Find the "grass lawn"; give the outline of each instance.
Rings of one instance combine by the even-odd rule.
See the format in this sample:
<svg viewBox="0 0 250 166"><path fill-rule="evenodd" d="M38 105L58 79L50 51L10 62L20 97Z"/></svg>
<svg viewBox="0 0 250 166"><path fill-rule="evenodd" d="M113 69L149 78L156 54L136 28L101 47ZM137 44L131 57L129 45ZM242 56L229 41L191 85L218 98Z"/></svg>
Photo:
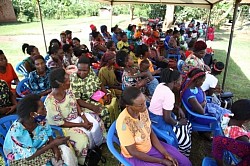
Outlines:
<svg viewBox="0 0 250 166"><path fill-rule="evenodd" d="M14 66L19 62L24 59L26 55L22 54L21 47L23 43L28 43L38 47L42 55L46 55L40 24L40 22L34 22L31 23L0 24L0 49L2 49L7 57L9 62ZM249 82L250 78L250 59L249 55L250 49L248 33L237 31L234 38L226 83L225 90L228 91L232 91L235 95L235 99L246 98L250 98L250 86ZM73 31L73 37L77 36L82 41L80 42L88 45L88 35L90 31L89 25L93 23L95 25L99 28L102 24L110 25L110 21L109 18L92 17L85 18L61 20L45 20L44 23L47 45L48 46L50 40L54 38L59 38L59 33L68 29ZM203 156L209 156L211 151L211 143L201 139L195 131L192 136L193 138L193 144L190 159L194 166L200 166ZM211 42L208 42L208 46L213 48L215 50L215 54L214 58L225 63L229 36L229 32L224 30L217 33L215 41ZM118 24L124 28L129 22L129 16L115 16L113 19L113 25ZM104 165L111 166L117 165L117 162L105 146L104 148L104 154L107 159L107 163ZM222 75L218 78L222 84ZM0 165L3 165L2 160L0 156Z"/></svg>

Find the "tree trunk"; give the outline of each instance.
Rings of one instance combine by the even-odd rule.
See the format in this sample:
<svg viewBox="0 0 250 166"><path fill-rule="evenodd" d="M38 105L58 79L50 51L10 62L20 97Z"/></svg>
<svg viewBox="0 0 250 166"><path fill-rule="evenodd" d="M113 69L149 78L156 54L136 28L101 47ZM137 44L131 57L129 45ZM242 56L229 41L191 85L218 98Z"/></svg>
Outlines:
<svg viewBox="0 0 250 166"><path fill-rule="evenodd" d="M131 4L129 4L130 16L131 22L134 18L133 19L134 14L134 6Z"/></svg>
<svg viewBox="0 0 250 166"><path fill-rule="evenodd" d="M0 0L0 22L15 22L17 21L13 6L12 1L10 0L2 0L2 1Z"/></svg>
<svg viewBox="0 0 250 166"><path fill-rule="evenodd" d="M172 25L174 20L174 5L166 5L166 11L165 18L163 24L163 31L165 31L170 28L171 28Z"/></svg>

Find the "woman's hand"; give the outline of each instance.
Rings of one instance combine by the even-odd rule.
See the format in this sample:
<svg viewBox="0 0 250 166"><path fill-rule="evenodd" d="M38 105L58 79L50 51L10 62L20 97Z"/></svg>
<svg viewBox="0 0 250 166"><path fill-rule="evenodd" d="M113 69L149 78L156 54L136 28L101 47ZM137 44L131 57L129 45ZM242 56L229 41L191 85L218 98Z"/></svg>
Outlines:
<svg viewBox="0 0 250 166"><path fill-rule="evenodd" d="M91 109L93 111L98 114L100 114L102 109L102 106L100 105L93 105Z"/></svg>
<svg viewBox="0 0 250 166"><path fill-rule="evenodd" d="M138 88L143 87L147 84L148 80L149 79L142 79L144 80L140 80L137 84L137 87L140 87Z"/></svg>
<svg viewBox="0 0 250 166"><path fill-rule="evenodd" d="M173 158L167 153L163 155L165 156L164 157L165 159L170 161L170 163L171 161L173 166L178 166L178 164L177 160Z"/></svg>
<svg viewBox="0 0 250 166"><path fill-rule="evenodd" d="M61 153L58 147L56 148L54 148L54 153L56 161L58 161L62 159L61 154Z"/></svg>
<svg viewBox="0 0 250 166"><path fill-rule="evenodd" d="M105 105L109 105L111 103L112 99L112 95L111 94L107 94L106 96Z"/></svg>
<svg viewBox="0 0 250 166"><path fill-rule="evenodd" d="M188 122L187 119L183 118L179 120L179 125L187 125Z"/></svg>
<svg viewBox="0 0 250 166"><path fill-rule="evenodd" d="M88 130L91 130L93 126L93 123L90 122L85 120L83 124L82 122L82 127L83 127Z"/></svg>
<svg viewBox="0 0 250 166"><path fill-rule="evenodd" d="M161 162L161 164L168 166L175 166L172 161L171 161L167 159L162 159Z"/></svg>

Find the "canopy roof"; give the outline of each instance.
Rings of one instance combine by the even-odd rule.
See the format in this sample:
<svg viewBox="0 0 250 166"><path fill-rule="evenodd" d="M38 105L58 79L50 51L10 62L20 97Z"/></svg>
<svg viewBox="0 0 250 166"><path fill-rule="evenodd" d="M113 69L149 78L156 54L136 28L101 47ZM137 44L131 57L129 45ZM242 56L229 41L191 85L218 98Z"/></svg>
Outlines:
<svg viewBox="0 0 250 166"><path fill-rule="evenodd" d="M125 4L140 4L144 3L155 4L170 4L184 6L198 7L203 8L211 8L212 6L213 5L223 0L98 0L98 1L110 4L110 5Z"/></svg>

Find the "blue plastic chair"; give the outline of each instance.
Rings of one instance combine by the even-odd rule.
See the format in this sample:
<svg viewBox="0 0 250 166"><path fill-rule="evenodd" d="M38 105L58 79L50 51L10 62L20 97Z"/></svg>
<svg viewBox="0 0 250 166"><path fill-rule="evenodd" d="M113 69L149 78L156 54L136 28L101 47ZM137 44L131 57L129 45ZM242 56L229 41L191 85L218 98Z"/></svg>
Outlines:
<svg viewBox="0 0 250 166"><path fill-rule="evenodd" d="M177 48L173 48L169 47L168 43L165 41L164 42L164 46L166 50L166 56L165 57L169 59L170 58L174 58L178 60L176 61L179 61L181 57L180 52L179 54L179 49ZM169 51L173 51L171 50L178 52L175 54L169 54Z"/></svg>
<svg viewBox="0 0 250 166"><path fill-rule="evenodd" d="M24 97L26 97L24 96L31 93L31 91L29 85L29 80L30 79L26 78L21 81L19 83L16 88L16 91L19 96L23 98Z"/></svg>
<svg viewBox="0 0 250 166"><path fill-rule="evenodd" d="M173 137L169 135L168 131L161 130L158 128L152 123L152 124L151 126L154 132L158 138L159 139L177 148L178 150L178 145L174 142L176 142L175 139L174 137L173 139Z"/></svg>
<svg viewBox="0 0 250 166"><path fill-rule="evenodd" d="M3 149L4 140L7 133L9 129L12 124L18 117L17 115L8 115L10 116L6 116L2 118L0 118L0 153L2 157L3 157L5 162L5 166L8 166L8 163L7 159L4 154Z"/></svg>
<svg viewBox="0 0 250 166"><path fill-rule="evenodd" d="M217 165L216 161L212 158L208 157L205 157L204 159L203 157L202 166L217 166Z"/></svg>
<svg viewBox="0 0 250 166"><path fill-rule="evenodd" d="M182 67L185 61L184 61L180 59L180 61L179 59L177 63L177 67L178 71L182 74L186 74L182 71Z"/></svg>
<svg viewBox="0 0 250 166"><path fill-rule="evenodd" d="M212 131L214 133L219 132L217 131L221 129L219 129L219 125L215 117L203 115L196 113L189 109L185 102L182 99L182 103L187 112L187 116L189 121L192 123L192 127L193 131Z"/></svg>
<svg viewBox="0 0 250 166"><path fill-rule="evenodd" d="M119 162L125 166L131 166L131 165L119 152L115 149L114 144L115 142L118 145L120 145L119 139L118 139L116 131L116 121L114 121L110 128L109 128L107 136L107 145L109 150Z"/></svg>
<svg viewBox="0 0 250 166"><path fill-rule="evenodd" d="M29 74L26 69L23 62L24 61L20 62L16 65L16 69L17 73L21 74L22 75L26 78L27 78Z"/></svg>

